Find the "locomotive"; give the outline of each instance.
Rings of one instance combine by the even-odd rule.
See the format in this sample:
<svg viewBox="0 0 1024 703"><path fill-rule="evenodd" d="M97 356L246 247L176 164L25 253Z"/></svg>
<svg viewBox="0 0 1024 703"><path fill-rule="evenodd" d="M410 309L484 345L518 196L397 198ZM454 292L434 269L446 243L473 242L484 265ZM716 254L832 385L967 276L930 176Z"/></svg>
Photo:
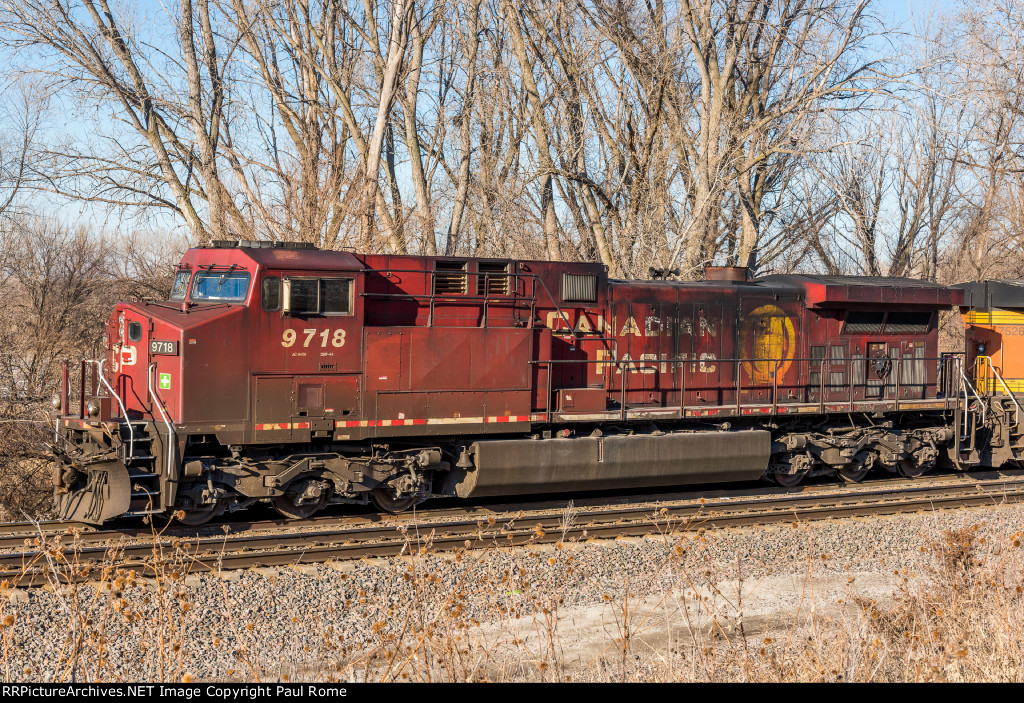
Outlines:
<svg viewBox="0 0 1024 703"><path fill-rule="evenodd" d="M1017 392L1024 379L1003 377L1014 362L1015 330L1023 330L1024 287L1012 282L978 282L951 287L905 278L780 275L752 279L745 268L708 267L704 282L614 280L601 264L508 259L355 254L294 243L227 241L189 250L178 265L169 298L118 303L105 325L104 358L64 364L60 393L54 398L53 480L58 517L99 524L121 516L174 515L191 525L265 501L287 518L304 518L333 503L371 504L396 513L434 496L481 497L745 481L766 478L786 487L820 474L858 483L875 469L914 478L939 465L965 470L1017 460L1024 445ZM964 351L939 353L938 314L959 308L968 328Z"/></svg>

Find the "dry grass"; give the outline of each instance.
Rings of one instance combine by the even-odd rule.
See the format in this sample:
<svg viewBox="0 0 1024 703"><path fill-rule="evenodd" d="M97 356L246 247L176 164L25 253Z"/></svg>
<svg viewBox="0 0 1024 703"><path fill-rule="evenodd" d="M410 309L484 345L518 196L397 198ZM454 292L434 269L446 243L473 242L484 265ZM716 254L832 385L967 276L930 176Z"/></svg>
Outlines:
<svg viewBox="0 0 1024 703"><path fill-rule="evenodd" d="M197 585L185 581L192 558L187 542L156 547L147 565L154 578L117 568L118 550L112 549L99 580L91 584L61 585L83 567L49 543L40 558L50 574L52 607L45 614L18 599L0 598L0 675L5 680L90 681L226 679L243 680L426 681L971 681L1018 680L1024 671L1024 610L1020 534L994 535L977 527L946 531L925 545L920 575L895 573L898 584L891 598L867 598L851 587L845 603L826 615L815 595L817 566L806 563L796 608L781 620L757 624L750 618L748 600L763 584L746 580L741 560L726 565L712 555L710 535L661 522L661 541L646 543L645 553L657 555L648 568L610 579L596 572L587 554L598 547L561 542L553 547L493 548L442 555L433 553L429 539L409 535L409 556L385 567L393 577L377 576L377 593L353 572L330 571L323 586L342 589L342 596L289 611L288 579L263 583L285 612L272 615L248 611L235 601L240 591L222 573L204 583L205 595L197 601ZM566 602L581 589L600 594L586 607ZM288 627L269 627L270 616ZM18 584L4 582L7 593Z"/></svg>

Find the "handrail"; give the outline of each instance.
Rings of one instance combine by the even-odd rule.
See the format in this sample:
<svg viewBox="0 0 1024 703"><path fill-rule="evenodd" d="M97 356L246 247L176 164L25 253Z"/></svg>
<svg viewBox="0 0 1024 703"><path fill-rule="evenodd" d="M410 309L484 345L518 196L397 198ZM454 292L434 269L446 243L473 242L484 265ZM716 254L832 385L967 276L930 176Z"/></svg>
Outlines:
<svg viewBox="0 0 1024 703"><path fill-rule="evenodd" d="M434 304L437 298L449 299L444 302L474 301L482 299L485 316L488 301L514 301L519 299L518 286L509 286L510 290L516 290L503 296L489 296L486 291L484 296L469 293L439 294L434 291L438 270L389 268L378 273L388 279L393 273L409 273L429 276L431 293L427 294L405 293L380 293L363 291L360 295L367 298L388 298L425 299L429 301L428 326L432 326ZM542 288L563 321L569 329L568 333L578 342L579 338L564 312L540 275L533 273L526 273L518 271L502 272L474 272L464 271L468 281L468 276L499 277L510 278L514 283L520 279L529 279L533 281L532 297L527 297L525 292L521 295L524 301L528 300L537 305L537 281Z"/></svg>
<svg viewBox="0 0 1024 703"><path fill-rule="evenodd" d="M967 400L970 396L966 393L968 388L974 396L982 410L982 425L985 424L987 409L985 404L982 400L974 387L967 378L962 365L958 365L962 381L961 388L965 399L964 423L964 434L966 437L967 429Z"/></svg>
<svg viewBox="0 0 1024 703"><path fill-rule="evenodd" d="M853 365L857 362L864 363L871 362L868 357L796 357L788 359L742 358L722 358L706 359L683 357L620 360L614 357L610 359L531 359L528 363L548 367L548 391L544 413L550 416L553 411L553 371L555 366L564 364L603 365L624 372L620 389L607 388L621 396L619 410L624 420L627 414L626 401L630 373L639 373L643 369L651 369L656 372L659 366L672 365L665 373L674 382L678 368L678 387L662 388L661 390L680 394L679 406L664 406L666 411L678 411L682 418L688 406L685 401L687 363L692 366L688 373L714 374L721 379L723 371L697 371L695 366L735 364L736 378L733 385L708 386L707 390L736 392L734 404L738 410L743 408L742 395L744 387L750 388L771 389L771 414L776 416L778 409L778 395L780 383L778 369L782 363L808 362L809 368L816 361L820 377L816 389L819 395L816 401L823 413L826 404L839 402L854 408L854 389L866 385L866 377L862 383L854 383ZM893 402L899 410L901 388L907 384L900 379L905 359L893 358L891 371L881 381L883 390L882 397L877 399L864 398L861 402ZM845 400L828 401L825 396L831 386L826 383L825 372L828 366L843 364L848 392ZM935 383L928 383L926 374L924 383L914 385L926 387L933 384L940 393L941 369L948 364L955 364L963 377L961 354L945 354L937 357L915 357L910 361L935 362L936 378ZM743 363L772 364L773 368L761 384L751 383L744 385L740 370ZM812 384L795 382L782 386L811 388ZM886 399L886 388L895 395ZM949 410L949 398L944 403Z"/></svg>
<svg viewBox="0 0 1024 703"><path fill-rule="evenodd" d="M990 357L988 356L980 355L975 359L980 360L984 359L989 368L995 376L1002 386L1005 392L1011 399L1016 407L1017 412L1015 416L1014 423L1015 425L1019 424L1021 407L1016 398L1015 395L1009 388L1002 377L999 373L997 368L993 365Z"/></svg>
<svg viewBox="0 0 1024 703"><path fill-rule="evenodd" d="M131 422L121 398L113 389L107 381L103 372L103 367L105 363L105 360L87 360L87 363L92 363L97 365L97 373L100 380L107 389L116 400L121 410L124 419L128 426L130 439L129 444L129 452L126 461L130 459L134 454L134 434Z"/></svg>
<svg viewBox="0 0 1024 703"><path fill-rule="evenodd" d="M174 427L164 410L162 401L153 389L152 380L152 375L157 363L153 362L149 367L147 377L148 392L150 397L153 398L158 409L168 428L168 444L166 449L167 459L167 472L165 475L169 478L172 474L171 470L173 451L172 452Z"/></svg>

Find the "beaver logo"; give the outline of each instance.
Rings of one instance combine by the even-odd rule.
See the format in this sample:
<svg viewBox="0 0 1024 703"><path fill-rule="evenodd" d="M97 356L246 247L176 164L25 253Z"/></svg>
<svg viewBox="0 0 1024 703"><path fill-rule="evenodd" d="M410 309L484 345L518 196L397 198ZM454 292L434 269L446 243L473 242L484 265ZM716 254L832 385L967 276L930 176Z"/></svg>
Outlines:
<svg viewBox="0 0 1024 703"><path fill-rule="evenodd" d="M772 374L777 370L779 379L783 379L791 366L796 353L796 334L792 319L783 309L771 304L767 304L757 308L749 314L740 334L740 356L749 361L744 361L742 365L754 384L766 384L772 382Z"/></svg>

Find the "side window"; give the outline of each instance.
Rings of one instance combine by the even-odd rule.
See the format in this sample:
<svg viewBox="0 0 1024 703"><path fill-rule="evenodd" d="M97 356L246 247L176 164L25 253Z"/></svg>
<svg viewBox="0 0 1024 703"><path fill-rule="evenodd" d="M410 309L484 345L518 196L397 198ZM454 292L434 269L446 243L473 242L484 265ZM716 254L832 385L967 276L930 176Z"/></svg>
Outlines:
<svg viewBox="0 0 1024 703"><path fill-rule="evenodd" d="M352 313L351 295L352 289L352 279L321 279L322 313L328 315L347 315Z"/></svg>
<svg viewBox="0 0 1024 703"><path fill-rule="evenodd" d="M283 309L287 313L298 315L350 315L353 310L352 296L353 288L353 279L349 278L328 279L308 278L289 278L285 280Z"/></svg>
<svg viewBox="0 0 1024 703"><path fill-rule="evenodd" d="M265 311L275 311L280 308L281 296L281 282L279 277L267 277L263 279L262 288L262 306Z"/></svg>
<svg viewBox="0 0 1024 703"><path fill-rule="evenodd" d="M289 312L296 314L317 314L319 310L319 279L290 279Z"/></svg>

